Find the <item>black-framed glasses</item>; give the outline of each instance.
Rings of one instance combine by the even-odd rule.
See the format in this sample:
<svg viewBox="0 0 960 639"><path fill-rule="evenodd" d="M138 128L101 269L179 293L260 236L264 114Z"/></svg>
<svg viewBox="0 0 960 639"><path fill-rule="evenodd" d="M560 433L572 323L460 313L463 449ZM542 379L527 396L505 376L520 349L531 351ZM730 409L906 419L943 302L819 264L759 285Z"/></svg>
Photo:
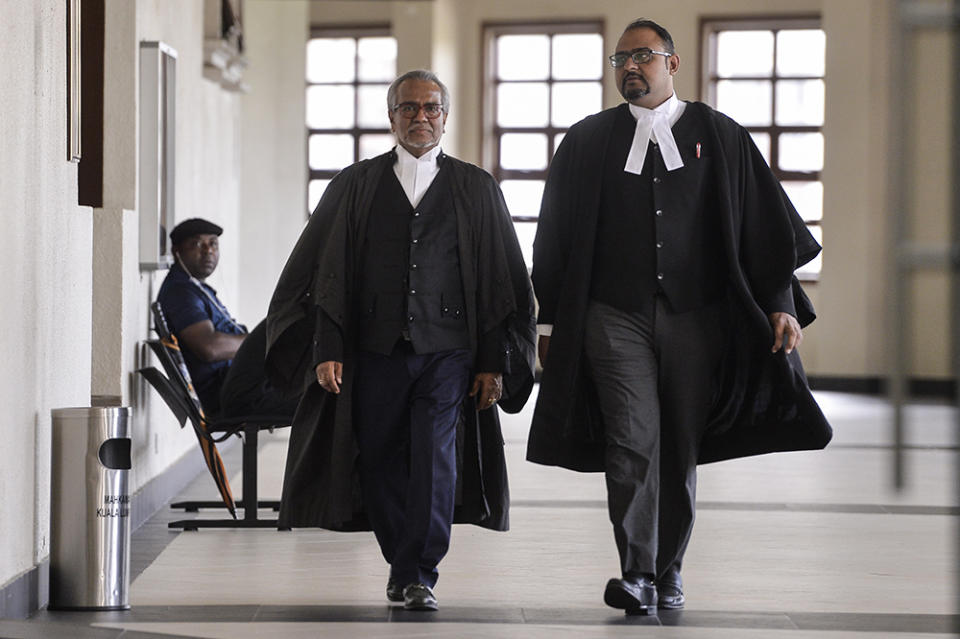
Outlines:
<svg viewBox="0 0 960 639"><path fill-rule="evenodd" d="M405 102L394 106L392 110L399 113L403 116L409 119L415 118L422 109L425 115L429 119L437 119L443 112L443 108L442 104L432 103L420 104L413 102Z"/></svg>
<svg viewBox="0 0 960 639"><path fill-rule="evenodd" d="M666 57L670 57L674 54L667 52L653 50L647 47L643 47L627 52L618 52L609 56L609 60L612 67L617 68L623 67L626 63L628 59L632 59L635 64L640 65L644 64L650 61L654 55L658 55Z"/></svg>

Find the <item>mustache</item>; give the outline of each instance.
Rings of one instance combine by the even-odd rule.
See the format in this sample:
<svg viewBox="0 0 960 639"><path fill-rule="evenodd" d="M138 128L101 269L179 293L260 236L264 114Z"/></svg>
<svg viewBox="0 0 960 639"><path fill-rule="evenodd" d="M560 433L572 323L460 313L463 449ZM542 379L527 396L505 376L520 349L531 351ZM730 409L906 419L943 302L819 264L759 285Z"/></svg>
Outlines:
<svg viewBox="0 0 960 639"><path fill-rule="evenodd" d="M646 79L640 74L633 72L629 72L625 74L625 75L621 83L621 87L625 86L627 81L632 78L638 79L645 83L647 83Z"/></svg>

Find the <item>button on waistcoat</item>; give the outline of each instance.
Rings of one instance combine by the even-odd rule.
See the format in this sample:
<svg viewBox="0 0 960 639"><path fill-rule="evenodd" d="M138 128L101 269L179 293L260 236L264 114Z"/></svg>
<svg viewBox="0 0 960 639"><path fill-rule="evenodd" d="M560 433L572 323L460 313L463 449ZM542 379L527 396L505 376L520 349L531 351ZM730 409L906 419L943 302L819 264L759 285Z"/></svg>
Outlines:
<svg viewBox="0 0 960 639"><path fill-rule="evenodd" d="M359 294L361 308L360 348L388 355L400 337L409 339L418 354L470 347L464 307L458 248L457 223L447 173L442 167L417 208L411 205L393 171L386 169L375 193L363 247L361 286Z"/></svg>
<svg viewBox="0 0 960 639"><path fill-rule="evenodd" d="M684 312L705 306L725 296L726 272L719 221L714 204L718 195L712 177L711 150L706 143L707 127L686 111L672 130L685 165L680 169L667 171L657 146L650 143L642 174L638 176L623 171L635 124L624 106L615 123L605 159L603 183L597 229L591 287L591 297L627 311L641 310L655 292L664 295L675 312Z"/></svg>
<svg viewBox="0 0 960 639"><path fill-rule="evenodd" d="M655 227L651 212L653 198L651 184L654 149L649 144L642 175L625 172L623 168L630 149L635 124L629 112L618 113L604 161L603 181L595 244L590 297L626 311L639 311L657 290L655 275L656 257L648 248L654 244Z"/></svg>

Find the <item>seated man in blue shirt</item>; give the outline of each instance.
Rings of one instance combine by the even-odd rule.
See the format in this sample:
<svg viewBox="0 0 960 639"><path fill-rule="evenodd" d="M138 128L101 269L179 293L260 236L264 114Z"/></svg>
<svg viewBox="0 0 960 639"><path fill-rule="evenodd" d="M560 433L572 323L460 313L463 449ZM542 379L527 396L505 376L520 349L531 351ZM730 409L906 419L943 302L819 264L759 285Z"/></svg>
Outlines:
<svg viewBox="0 0 960 639"><path fill-rule="evenodd" d="M266 383L263 366L265 351L265 323L261 322L251 333L231 316L212 288L204 282L216 269L219 259L219 237L224 230L219 226L201 218L192 218L178 224L170 234L175 261L160 288L158 299L171 330L178 338L188 368L205 413L227 417L247 414L293 416L298 400L284 398Z"/></svg>

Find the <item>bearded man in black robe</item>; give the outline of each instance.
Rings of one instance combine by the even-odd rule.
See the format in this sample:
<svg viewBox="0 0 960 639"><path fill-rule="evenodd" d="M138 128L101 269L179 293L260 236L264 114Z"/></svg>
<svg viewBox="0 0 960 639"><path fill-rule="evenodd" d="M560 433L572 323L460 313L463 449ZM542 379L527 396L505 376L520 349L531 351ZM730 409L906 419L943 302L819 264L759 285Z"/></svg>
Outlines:
<svg viewBox="0 0 960 639"><path fill-rule="evenodd" d="M279 520L282 527L320 526L337 530L373 529L390 571L385 595L410 610L436 610L437 565L448 550L451 522L463 521L498 530L507 530L509 497L497 404L509 412L520 411L532 388L535 326L532 289L511 219L496 181L482 169L445 155L438 146L449 111L449 93L437 77L428 71L411 71L397 78L388 90L388 114L399 144L391 152L346 168L331 182L284 268L269 308L267 368L275 383L294 392L307 388L293 421Z"/></svg>
<svg viewBox="0 0 960 639"><path fill-rule="evenodd" d="M694 521L696 464L758 453L824 447L832 432L810 393L796 349L802 341L802 327L814 319L813 310L792 273L820 250L744 128L704 104L679 101L672 84L680 63L670 34L654 21L638 20L627 27L610 59L625 103L587 118L569 129L553 160L545 190L534 247L533 281L539 304L539 351L544 372L528 444L528 460L582 471L605 471L610 516L621 563L621 576L607 582L604 602L633 615L684 607L680 570Z"/></svg>

